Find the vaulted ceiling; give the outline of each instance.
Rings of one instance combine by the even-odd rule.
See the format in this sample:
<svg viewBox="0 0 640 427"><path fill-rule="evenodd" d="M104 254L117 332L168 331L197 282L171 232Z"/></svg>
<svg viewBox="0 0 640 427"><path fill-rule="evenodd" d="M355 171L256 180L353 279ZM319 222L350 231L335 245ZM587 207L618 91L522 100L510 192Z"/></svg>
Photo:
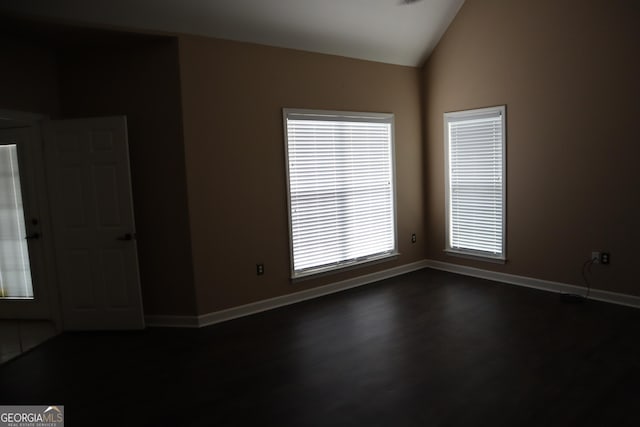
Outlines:
<svg viewBox="0 0 640 427"><path fill-rule="evenodd" d="M331 54L388 63L413 66L421 65L431 52L465 0L107 0L1 0L0 7L1 12L72 23L200 35Z"/></svg>

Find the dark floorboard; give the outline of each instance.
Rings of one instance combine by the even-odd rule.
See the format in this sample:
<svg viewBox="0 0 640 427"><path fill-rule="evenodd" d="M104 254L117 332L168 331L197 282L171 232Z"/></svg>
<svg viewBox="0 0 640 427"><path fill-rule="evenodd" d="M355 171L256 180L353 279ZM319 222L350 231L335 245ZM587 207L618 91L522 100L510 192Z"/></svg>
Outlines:
<svg viewBox="0 0 640 427"><path fill-rule="evenodd" d="M117 333L67 333L0 367L0 404L64 404L67 426L229 426L260 425L289 426L591 426L640 425L640 310L592 301L580 304L565 304L554 294L426 269L371 285L197 330L154 328L141 332Z"/></svg>

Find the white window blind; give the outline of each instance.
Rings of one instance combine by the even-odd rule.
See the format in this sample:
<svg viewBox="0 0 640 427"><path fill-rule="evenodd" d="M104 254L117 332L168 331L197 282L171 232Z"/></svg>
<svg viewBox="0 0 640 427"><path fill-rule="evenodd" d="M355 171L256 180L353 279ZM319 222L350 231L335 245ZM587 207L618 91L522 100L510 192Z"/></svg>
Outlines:
<svg viewBox="0 0 640 427"><path fill-rule="evenodd" d="M292 268L292 277L298 277L382 258L396 253L393 151L393 114L376 114L342 113L284 109L286 135Z"/></svg>
<svg viewBox="0 0 640 427"><path fill-rule="evenodd" d="M13 144L0 145L0 298L23 298L28 299L33 298L33 292L25 228L25 224L18 166L17 146Z"/></svg>
<svg viewBox="0 0 640 427"><path fill-rule="evenodd" d="M447 157L447 251L499 259L504 259L504 236L505 190L504 174L505 166L505 107L499 107L450 113L445 113L445 141Z"/></svg>

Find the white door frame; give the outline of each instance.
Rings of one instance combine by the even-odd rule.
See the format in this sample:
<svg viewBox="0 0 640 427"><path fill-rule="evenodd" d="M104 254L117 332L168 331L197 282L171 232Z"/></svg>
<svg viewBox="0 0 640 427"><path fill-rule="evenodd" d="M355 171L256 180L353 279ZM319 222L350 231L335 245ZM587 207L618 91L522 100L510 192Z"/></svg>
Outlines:
<svg viewBox="0 0 640 427"><path fill-rule="evenodd" d="M43 261L41 274L45 279L40 286L46 286L45 297L48 301L49 320L53 321L58 331L62 331L62 318L56 269L53 236L48 196L46 186L44 155L41 127L41 122L48 117L43 115L18 111L0 109L0 128L24 128L28 130L33 149L30 159L33 163L34 180L39 216L39 227L43 236L41 240Z"/></svg>

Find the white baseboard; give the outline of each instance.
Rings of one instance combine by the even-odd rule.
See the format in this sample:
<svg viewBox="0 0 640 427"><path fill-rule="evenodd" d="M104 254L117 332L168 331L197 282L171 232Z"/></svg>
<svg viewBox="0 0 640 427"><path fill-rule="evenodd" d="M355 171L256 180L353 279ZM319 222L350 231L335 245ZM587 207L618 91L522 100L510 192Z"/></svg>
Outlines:
<svg viewBox="0 0 640 427"><path fill-rule="evenodd" d="M196 316L145 316L146 326L157 327L170 327L199 328L288 305L376 282L382 280L425 268L429 268L520 286L558 293L568 293L584 295L586 291L585 287L577 286L563 283L492 271L434 260L423 260L409 264L326 285L227 309ZM631 295L600 290L591 288L590 299L632 307L640 309L640 297Z"/></svg>
<svg viewBox="0 0 640 427"><path fill-rule="evenodd" d="M338 282L268 299L240 306L196 316L145 316L146 326L157 327L181 327L194 328L207 326L245 316L300 302L357 287L425 268L428 266L426 260L420 261L349 279Z"/></svg>
<svg viewBox="0 0 640 427"><path fill-rule="evenodd" d="M425 265L430 268L494 281L558 293L569 293L583 295L587 293L587 288L563 283L504 273L480 269L456 264L433 260L426 260ZM640 308L640 297L631 295L606 291L592 288L590 292L589 300L590 299L632 307L636 308Z"/></svg>

